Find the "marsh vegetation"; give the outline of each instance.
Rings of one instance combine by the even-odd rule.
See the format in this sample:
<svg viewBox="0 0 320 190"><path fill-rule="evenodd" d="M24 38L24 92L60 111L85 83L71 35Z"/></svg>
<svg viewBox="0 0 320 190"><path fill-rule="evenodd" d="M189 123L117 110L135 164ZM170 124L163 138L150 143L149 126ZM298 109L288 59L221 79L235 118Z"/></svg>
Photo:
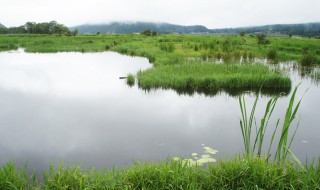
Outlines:
<svg viewBox="0 0 320 190"><path fill-rule="evenodd" d="M2 60L2 77L10 76L12 80L1 78L2 84L0 94L7 107L3 106L4 125L1 130L7 150L5 156L18 149L27 152L31 150L21 144L30 145L36 158L42 155L34 151L34 144L45 145L39 148L43 153L47 149L57 152L48 152L48 159L66 159L66 164L75 162L75 156L84 160L86 170L81 165L66 166L62 163L57 167L53 165L48 169L48 161L39 169L44 170L43 180L39 180L39 170L32 175L28 169L21 167L28 156L22 155L18 164L8 161L0 166L0 189L7 189L186 189L257 189L319 189L319 166L317 162L301 166L293 158L301 159L306 151L317 154L317 136L313 130L317 129L318 117L313 117L318 107L318 102L313 101L319 96L319 87L307 79L300 89L312 87L313 92L301 102L309 107L299 107L308 119L301 121L301 128L307 126L309 130L289 131L289 127L296 115L300 102L293 104L296 95L301 95L294 86L301 82L304 76L319 80L318 64L320 59L318 39L278 37L265 36L262 44L258 37L228 36L170 35L146 35L128 34L126 35L80 35L74 36L30 35L0 35L0 50L5 51L22 48L31 55L12 51L13 56L23 55L34 56L44 55L52 60L56 54L33 54L31 53L83 52L76 54L79 69L72 64L36 62L36 66L25 67L25 63L12 64L5 61L13 59L7 52ZM105 60L104 53L91 56L93 52L103 52L108 50L131 56L147 58L154 67L146 66L112 75L113 70L93 62L97 60ZM229 152L233 159L217 158L217 164L190 167L190 149L202 143L208 144L222 152ZM132 155L137 155L137 160L164 160L169 156L181 156L181 160L171 160L155 162L139 162L122 168L104 169L101 162L109 162L115 165L123 157L125 163L132 162ZM271 114L278 115L283 109L286 113L282 119L280 138L273 143L279 143L276 149L270 147L274 139L273 131L266 132L270 125L278 127L277 119L269 121ZM307 66L313 68L307 72L289 74L281 68L286 61L295 61L299 67ZM21 130L22 124L10 120L18 115L22 118L23 126L37 135L37 141ZM254 113L262 113L261 123L257 127L255 136L251 134L251 129L255 128ZM9 146L13 132L23 140L19 145ZM291 140L294 136L301 141L312 139L307 148ZM100 159L98 169L90 168L92 159L88 154ZM243 139L247 156L239 155L241 151L240 144ZM268 103L266 107L261 108L255 107L260 101ZM266 59L272 62L260 65L257 60ZM291 151L291 145L296 145L301 152ZM36 159L30 161L32 167L41 162ZM240 128L237 118L242 112L242 121ZM126 82L118 80L119 76L127 76ZM62 142L61 146L49 144L52 142ZM191 96L180 96L168 89L181 94L187 94ZM42 67L51 69L43 69L49 75L44 77ZM239 95L244 95L246 99L240 96L240 104L236 101ZM247 105L254 105L251 110L246 110ZM30 81L23 85L18 85L22 81ZM122 86L124 82L133 87ZM201 93L215 97L201 96ZM93 74L83 76L83 72ZM43 90L44 86L52 88ZM65 74L66 69L72 72ZM42 127L49 123L50 127ZM108 75L113 77L105 80ZM64 61L65 57L57 59ZM56 117L49 117L50 113ZM243 135L241 140L241 126Z"/></svg>
<svg viewBox="0 0 320 190"><path fill-rule="evenodd" d="M188 86L187 83L191 81L194 90L209 86L214 95L216 91L230 88L230 77L218 77L226 73L224 69L215 69L223 67L233 67L222 64L225 66L217 66L216 63L222 60L225 63L239 64L241 62L253 63L255 58L267 58L275 63L288 60L301 62L302 65L314 65L319 63L320 57L317 53L320 49L318 39L296 39L285 37L268 37L265 35L257 35L256 38L247 37L245 42L241 36L217 36L175 35L163 35L149 36L143 35L129 34L127 35L84 35L72 37L64 36L24 35L0 35L0 50L6 50L15 49L19 47L25 48L25 52L53 52L68 51L91 52L98 52L108 50L112 50L126 55L147 57L154 66L154 69L137 73L138 83L143 88L171 88L181 92L181 86ZM286 77L280 72L266 71L264 66L249 66L247 63L244 67L257 71L256 76L262 69L264 74L258 79L254 76L244 75L240 73L230 75L233 81L239 81L232 88L256 90L262 85L263 79L274 80L265 87L276 89L279 88L291 89L291 84ZM166 82L159 80L160 77L165 80L174 78L175 82ZM213 80L212 75L212 70L219 72L217 76ZM179 74L175 74L179 65L182 69ZM192 77L186 77L190 72L194 73ZM153 73L155 77L150 78L148 73ZM206 76L212 76L204 79L203 75ZM260 42L268 40L268 43ZM165 70L171 71L169 72L162 72ZM245 78L249 80L242 80Z"/></svg>

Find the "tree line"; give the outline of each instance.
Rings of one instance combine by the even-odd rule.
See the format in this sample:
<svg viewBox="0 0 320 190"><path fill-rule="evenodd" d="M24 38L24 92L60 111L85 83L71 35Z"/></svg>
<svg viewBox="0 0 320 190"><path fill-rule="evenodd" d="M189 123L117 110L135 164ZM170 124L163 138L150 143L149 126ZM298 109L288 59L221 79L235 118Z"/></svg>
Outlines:
<svg viewBox="0 0 320 190"><path fill-rule="evenodd" d="M47 34L52 35L54 34L59 35L63 35L74 36L78 34L78 29L74 29L73 31L70 31L69 28L62 24L60 24L55 21L38 23L32 22L28 22L22 26L5 28L0 28L0 34Z"/></svg>

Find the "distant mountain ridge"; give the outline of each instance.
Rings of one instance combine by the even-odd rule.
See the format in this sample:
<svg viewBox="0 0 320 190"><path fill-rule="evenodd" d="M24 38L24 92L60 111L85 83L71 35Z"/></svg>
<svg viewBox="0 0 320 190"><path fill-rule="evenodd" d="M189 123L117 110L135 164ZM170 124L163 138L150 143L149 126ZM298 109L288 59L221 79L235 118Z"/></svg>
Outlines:
<svg viewBox="0 0 320 190"><path fill-rule="evenodd" d="M7 28L2 24L0 23L0 28Z"/></svg>
<svg viewBox="0 0 320 190"><path fill-rule="evenodd" d="M158 33L181 33L185 34L194 33L205 33L209 31L205 26L197 25L191 26L187 26L177 25L165 23L158 23L142 22L128 23L114 22L109 24L91 25L82 25L74 27L70 27L71 30L77 28L80 34L84 34L86 33L90 34L94 34L98 32L103 33L116 33L120 34L131 33L138 33L142 32L147 29L152 31L156 31Z"/></svg>
<svg viewBox="0 0 320 190"><path fill-rule="evenodd" d="M105 24L79 25L81 26L70 27L71 31L77 28L80 34L86 34L107 33L115 33L119 34L132 33L139 33L145 30L150 30L158 32L156 33L169 34L177 33L184 34L237 34L243 31L248 34L265 32L263 33L286 35L293 34L291 35L310 36L320 36L320 22L316 23L289 24L278 24L261 26L243 27L232 28L212 29L208 29L207 27L200 25L187 26L164 23L138 22L131 23L119 22L112 22L114 23Z"/></svg>
<svg viewBox="0 0 320 190"><path fill-rule="evenodd" d="M213 29L212 28L211 33L230 34L237 34L243 31L244 32L251 34L252 33L260 33L262 32L272 34L278 34L287 35L292 34L290 35L311 36L320 36L320 22L317 23L311 23L291 24L279 24L269 25L259 26L245 27L231 28L217 29Z"/></svg>

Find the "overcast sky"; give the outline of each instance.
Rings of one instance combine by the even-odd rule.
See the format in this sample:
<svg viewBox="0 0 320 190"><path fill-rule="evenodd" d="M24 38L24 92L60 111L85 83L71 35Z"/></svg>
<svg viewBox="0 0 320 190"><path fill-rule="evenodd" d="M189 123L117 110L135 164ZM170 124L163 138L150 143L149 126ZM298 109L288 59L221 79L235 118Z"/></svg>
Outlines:
<svg viewBox="0 0 320 190"><path fill-rule="evenodd" d="M13 26L19 26L24 24L28 21L41 22L47 22L53 20L68 26L72 26L89 23L107 23L113 21L141 21L164 22L185 25L203 25L209 28L217 28L247 26L272 24L281 23L291 23L320 22L320 0L0 0L0 22L8 27Z"/></svg>

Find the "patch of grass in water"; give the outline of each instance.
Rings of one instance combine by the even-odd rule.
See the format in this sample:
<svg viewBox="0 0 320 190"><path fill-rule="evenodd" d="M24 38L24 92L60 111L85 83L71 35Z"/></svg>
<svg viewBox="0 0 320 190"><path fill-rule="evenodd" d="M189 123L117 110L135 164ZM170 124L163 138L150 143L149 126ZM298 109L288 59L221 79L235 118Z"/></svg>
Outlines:
<svg viewBox="0 0 320 190"><path fill-rule="evenodd" d="M135 82L135 76L132 74L128 74L127 79L127 85L131 86L129 87L134 86Z"/></svg>
<svg viewBox="0 0 320 190"><path fill-rule="evenodd" d="M167 89L167 88L176 90L178 92L186 92L192 94L193 92L216 93L222 90L228 92L236 92L238 91L243 92L249 90L254 90L258 89L263 85L265 89L270 89L274 92L289 92L291 88L291 81L289 77L285 77L276 72L271 72L266 66L246 64L248 65L226 64L221 64L203 63L201 64L194 63L188 64L167 66L163 66L146 70L138 73L139 87L147 90L151 89L162 88Z"/></svg>

